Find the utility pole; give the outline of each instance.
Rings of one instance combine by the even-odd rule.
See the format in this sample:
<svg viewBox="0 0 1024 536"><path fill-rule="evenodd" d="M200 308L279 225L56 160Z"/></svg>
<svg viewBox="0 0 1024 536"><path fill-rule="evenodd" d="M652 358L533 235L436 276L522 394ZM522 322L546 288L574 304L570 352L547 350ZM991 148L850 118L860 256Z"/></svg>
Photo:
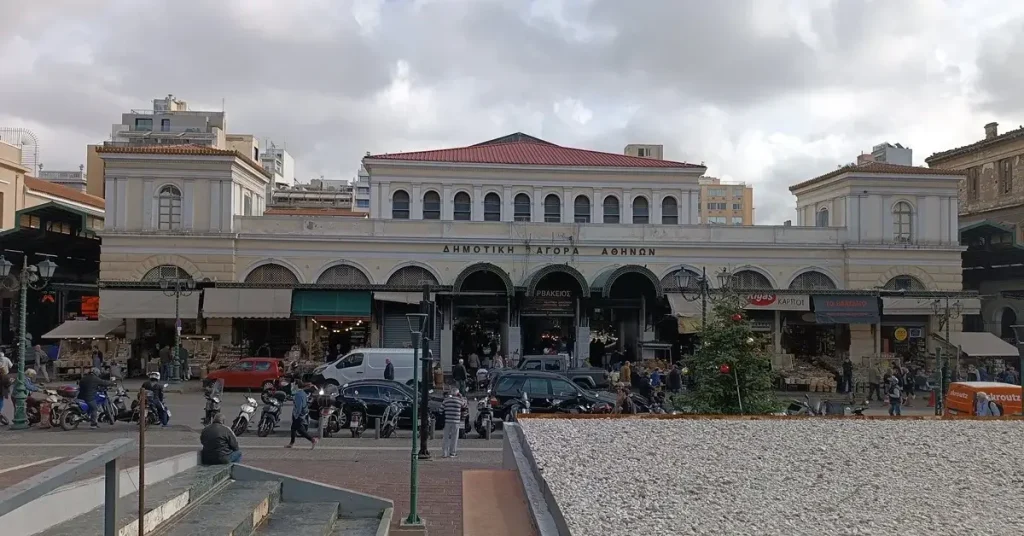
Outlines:
<svg viewBox="0 0 1024 536"><path fill-rule="evenodd" d="M418 455L419 460L431 460L431 455L428 448L429 430L429 396L432 380L428 381L432 376L431 368L432 360L431 353L428 348L428 341L432 340L434 335L436 315L435 307L430 298L430 283L424 281L420 306L421 313L427 315L421 335L421 349L422 372L420 414L420 449Z"/></svg>

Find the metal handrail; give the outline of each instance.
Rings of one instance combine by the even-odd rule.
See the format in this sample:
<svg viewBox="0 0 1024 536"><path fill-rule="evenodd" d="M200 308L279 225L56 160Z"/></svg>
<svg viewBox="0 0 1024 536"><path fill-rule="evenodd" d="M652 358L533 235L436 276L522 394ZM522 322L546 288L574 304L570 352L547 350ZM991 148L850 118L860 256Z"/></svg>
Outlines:
<svg viewBox="0 0 1024 536"><path fill-rule="evenodd" d="M137 441L131 438L122 438L107 443L16 484L0 492L0 516L3 516L89 473L101 465L105 467L104 535L112 536L117 534L117 503L120 496L119 483L120 479L117 461L120 457L131 452Z"/></svg>

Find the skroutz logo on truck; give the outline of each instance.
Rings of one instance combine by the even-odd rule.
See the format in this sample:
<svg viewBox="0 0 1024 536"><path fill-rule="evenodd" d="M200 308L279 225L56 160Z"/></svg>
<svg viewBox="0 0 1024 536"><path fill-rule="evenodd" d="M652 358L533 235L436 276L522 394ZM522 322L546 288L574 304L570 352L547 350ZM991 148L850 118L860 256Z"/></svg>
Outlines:
<svg viewBox="0 0 1024 536"><path fill-rule="evenodd" d="M1021 402L1021 394L988 394L989 398L995 401L1016 402Z"/></svg>

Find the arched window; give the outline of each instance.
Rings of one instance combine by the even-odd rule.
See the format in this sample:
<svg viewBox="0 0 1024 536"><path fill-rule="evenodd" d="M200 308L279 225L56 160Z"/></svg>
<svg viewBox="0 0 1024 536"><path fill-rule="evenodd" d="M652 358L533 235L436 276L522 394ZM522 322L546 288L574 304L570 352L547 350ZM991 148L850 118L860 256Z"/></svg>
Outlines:
<svg viewBox="0 0 1024 536"><path fill-rule="evenodd" d="M532 221L532 204L529 194L521 193L515 196L513 206L514 204L514 221L519 222L528 222Z"/></svg>
<svg viewBox="0 0 1024 536"><path fill-rule="evenodd" d="M484 221L492 221L496 222L501 221L501 198L497 193L491 192L484 197Z"/></svg>
<svg viewBox="0 0 1024 536"><path fill-rule="evenodd" d="M424 194L423 201L423 219L428 220L441 220L441 202L440 195L435 191L429 191Z"/></svg>
<svg viewBox="0 0 1024 536"><path fill-rule="evenodd" d="M394 192L392 199L392 219L410 219L410 198L408 193L402 189Z"/></svg>
<svg viewBox="0 0 1024 536"><path fill-rule="evenodd" d="M768 290L772 289L772 284L768 278L759 272L752 270L741 270L733 274L729 284L735 289L758 290Z"/></svg>
<svg viewBox="0 0 1024 536"><path fill-rule="evenodd" d="M561 201L557 195L553 194L550 194L544 198L544 221L547 223L557 223L561 221Z"/></svg>
<svg viewBox="0 0 1024 536"><path fill-rule="evenodd" d="M916 277L904 274L905 275L898 275L890 279L882 288L886 290L901 291L925 291L927 290L924 284L918 279Z"/></svg>
<svg viewBox="0 0 1024 536"><path fill-rule="evenodd" d="M591 206L590 199L584 195L579 195L575 198L574 205L574 221L577 223L588 223L591 221L590 216Z"/></svg>
<svg viewBox="0 0 1024 536"><path fill-rule="evenodd" d="M678 205L677 200L673 197L665 197L662 202L662 224L671 225L678 225L679 221L678 212Z"/></svg>
<svg viewBox="0 0 1024 536"><path fill-rule="evenodd" d="M815 226L818 227L829 227L829 210L826 208L822 208L816 213Z"/></svg>
<svg viewBox="0 0 1024 536"><path fill-rule="evenodd" d="M142 277L141 281L146 282L158 282L161 280L169 280L178 279L185 280L192 279L191 275L181 267L174 265L161 265L151 269Z"/></svg>
<svg viewBox="0 0 1024 536"><path fill-rule="evenodd" d="M821 272L812 270L803 273L794 278L788 288L792 290L832 290L836 289L836 285L829 276Z"/></svg>
<svg viewBox="0 0 1024 536"><path fill-rule="evenodd" d="M633 224L649 224L649 205L648 200L644 197L636 197L633 201L632 205L633 211Z"/></svg>
<svg viewBox="0 0 1024 536"><path fill-rule="evenodd" d="M913 210L910 204L904 201L897 202L893 209L894 237L897 242L911 242L913 234Z"/></svg>
<svg viewBox="0 0 1024 536"><path fill-rule="evenodd" d="M181 228L182 218L182 195L180 189L172 185L168 185L161 188L158 194L158 229L163 230L175 230Z"/></svg>
<svg viewBox="0 0 1024 536"><path fill-rule="evenodd" d="M466 192L458 192L454 198L454 220L459 221L471 221L472 203L470 195Z"/></svg>
<svg viewBox="0 0 1024 536"><path fill-rule="evenodd" d="M298 279L295 274L288 268L282 265L274 263L268 263L257 267L250 272L246 277L244 283L263 284L269 284L292 285L299 283Z"/></svg>
<svg viewBox="0 0 1024 536"><path fill-rule="evenodd" d="M603 200L603 222L606 223L616 224L620 223L620 206L618 198L610 195Z"/></svg>

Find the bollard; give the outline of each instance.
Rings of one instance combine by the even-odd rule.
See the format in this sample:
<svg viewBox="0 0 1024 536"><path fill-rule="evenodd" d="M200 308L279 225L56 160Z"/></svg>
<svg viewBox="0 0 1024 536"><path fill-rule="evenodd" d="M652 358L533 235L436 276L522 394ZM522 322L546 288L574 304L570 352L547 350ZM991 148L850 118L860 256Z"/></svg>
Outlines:
<svg viewBox="0 0 1024 536"><path fill-rule="evenodd" d="M40 419L39 428L50 428L50 421L51 407L50 402L46 401L41 401L39 409Z"/></svg>
<svg viewBox="0 0 1024 536"><path fill-rule="evenodd" d="M382 439L381 436L381 430L382 426L381 421L381 417L380 419L379 417L375 419L375 439Z"/></svg>

